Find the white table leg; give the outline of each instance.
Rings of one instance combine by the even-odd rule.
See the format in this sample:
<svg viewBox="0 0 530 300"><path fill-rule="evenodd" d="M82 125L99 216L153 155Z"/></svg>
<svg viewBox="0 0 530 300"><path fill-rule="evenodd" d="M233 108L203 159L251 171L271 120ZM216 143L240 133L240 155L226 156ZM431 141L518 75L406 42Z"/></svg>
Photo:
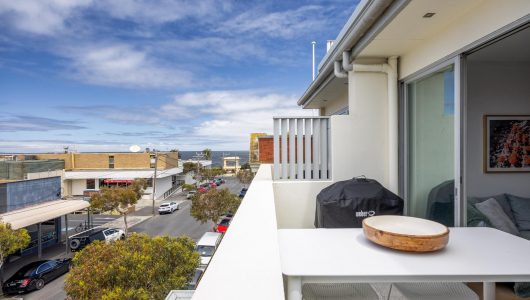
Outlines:
<svg viewBox="0 0 530 300"><path fill-rule="evenodd" d="M483 299L486 300L495 300L495 282L484 282L483 285L483 292L484 294Z"/></svg>
<svg viewBox="0 0 530 300"><path fill-rule="evenodd" d="M288 276L287 279L287 299L290 300L301 300L302 298L302 286L301 277L297 276Z"/></svg>

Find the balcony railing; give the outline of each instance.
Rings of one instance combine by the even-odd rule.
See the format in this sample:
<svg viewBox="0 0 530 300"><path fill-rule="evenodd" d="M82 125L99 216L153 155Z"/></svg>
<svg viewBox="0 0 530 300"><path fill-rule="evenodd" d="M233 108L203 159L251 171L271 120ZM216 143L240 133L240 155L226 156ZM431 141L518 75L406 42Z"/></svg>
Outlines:
<svg viewBox="0 0 530 300"><path fill-rule="evenodd" d="M325 180L330 179L330 121L329 117L274 117L274 180Z"/></svg>

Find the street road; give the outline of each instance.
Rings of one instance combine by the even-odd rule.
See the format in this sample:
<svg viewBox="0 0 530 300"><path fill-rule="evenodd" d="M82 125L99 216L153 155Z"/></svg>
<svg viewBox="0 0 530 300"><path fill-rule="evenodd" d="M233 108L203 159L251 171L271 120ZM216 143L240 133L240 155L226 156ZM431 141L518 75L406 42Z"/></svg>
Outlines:
<svg viewBox="0 0 530 300"><path fill-rule="evenodd" d="M173 196L163 201L156 201L155 208L156 213L158 210L158 206L164 202L168 202L172 201L180 203L180 209L172 214L160 215L156 215L131 229L130 231L142 234L148 234L150 237L168 235L174 237L185 235L197 241L205 232L212 231L215 224L211 221L201 225L190 214L190 201L186 199L187 191ZM22 298L25 300L62 300L66 298L66 293L62 288L66 274L48 283L39 291L34 291L26 294L10 296L5 298ZM228 187L231 193L238 194L243 187L235 178L225 178L226 183L217 188L224 188ZM76 233L72 230L80 223L86 221L87 215L68 215L70 234ZM118 216L98 215L94 215L94 221L95 225L102 225L116 218ZM50 257L57 255L64 251L65 245L62 243L54 247L57 249L48 249ZM151 207L146 207L131 214L132 215L151 215ZM36 259L30 260L24 262L25 257L16 261L20 267ZM6 279L16 271L16 269L10 273L6 272Z"/></svg>

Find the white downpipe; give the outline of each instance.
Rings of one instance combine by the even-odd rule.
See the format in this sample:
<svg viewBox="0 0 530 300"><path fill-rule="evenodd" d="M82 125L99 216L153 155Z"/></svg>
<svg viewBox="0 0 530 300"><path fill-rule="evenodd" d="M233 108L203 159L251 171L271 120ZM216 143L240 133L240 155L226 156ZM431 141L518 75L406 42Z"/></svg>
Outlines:
<svg viewBox="0 0 530 300"><path fill-rule="evenodd" d="M387 63L383 64L374 64L370 65L358 64L354 64L350 63L350 51L344 51L343 54L342 67L340 62L335 60L335 77L344 78L348 76L348 71L357 72L383 72L387 74L388 82L388 115L389 151L388 153L389 157L389 189L393 192L397 194L399 189L399 158L398 154L399 140L398 107L398 99L397 56L388 57Z"/></svg>

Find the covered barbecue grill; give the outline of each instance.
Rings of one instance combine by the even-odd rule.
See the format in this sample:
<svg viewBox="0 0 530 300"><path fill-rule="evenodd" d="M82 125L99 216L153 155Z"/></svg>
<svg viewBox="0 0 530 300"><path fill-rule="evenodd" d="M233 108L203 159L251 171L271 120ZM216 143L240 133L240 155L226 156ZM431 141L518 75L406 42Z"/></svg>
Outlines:
<svg viewBox="0 0 530 300"><path fill-rule="evenodd" d="M324 189L317 195L315 221L315 228L361 228L363 219L370 216L381 215L403 215L404 202L401 198L385 188L376 180L356 177L350 180L342 181L336 183Z"/></svg>

